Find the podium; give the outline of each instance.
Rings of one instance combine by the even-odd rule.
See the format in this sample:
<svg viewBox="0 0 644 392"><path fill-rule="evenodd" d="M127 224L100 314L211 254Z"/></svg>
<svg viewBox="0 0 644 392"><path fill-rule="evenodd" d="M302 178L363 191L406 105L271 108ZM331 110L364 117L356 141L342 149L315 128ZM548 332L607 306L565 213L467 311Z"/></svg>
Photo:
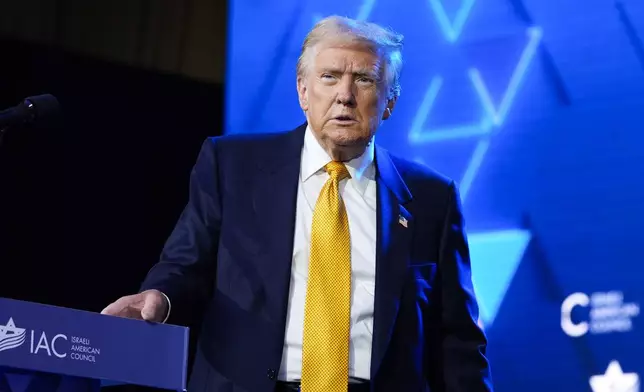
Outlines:
<svg viewBox="0 0 644 392"><path fill-rule="evenodd" d="M102 385L129 384L175 391L185 391L189 332L188 328L104 315L97 313L4 298L0 298L0 392L98 392Z"/></svg>

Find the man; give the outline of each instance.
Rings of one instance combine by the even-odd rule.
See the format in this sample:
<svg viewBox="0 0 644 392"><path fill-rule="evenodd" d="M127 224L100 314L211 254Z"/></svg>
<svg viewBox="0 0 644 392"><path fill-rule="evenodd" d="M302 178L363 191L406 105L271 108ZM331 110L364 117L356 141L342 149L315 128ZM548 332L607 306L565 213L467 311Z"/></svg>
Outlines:
<svg viewBox="0 0 644 392"><path fill-rule="evenodd" d="M492 391L486 352L486 337L477 325L478 310L471 282L469 255L455 183L425 167L392 156L373 142L377 127L392 114L400 92L399 77L402 64L402 36L376 25L332 16L319 22L306 37L297 68L297 92L308 123L286 133L228 136L206 139L191 175L189 201L163 251L160 262L151 269L138 294L124 297L107 307L103 313L186 324L198 318L201 329L189 390L251 392L290 391L320 392L351 391L442 391L465 392Z"/></svg>

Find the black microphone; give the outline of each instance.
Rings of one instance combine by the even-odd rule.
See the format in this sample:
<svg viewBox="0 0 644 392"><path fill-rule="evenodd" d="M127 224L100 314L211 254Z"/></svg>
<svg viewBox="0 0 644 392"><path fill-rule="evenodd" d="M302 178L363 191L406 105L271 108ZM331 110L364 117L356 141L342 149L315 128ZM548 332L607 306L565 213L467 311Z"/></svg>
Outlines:
<svg viewBox="0 0 644 392"><path fill-rule="evenodd" d="M0 131L13 126L26 125L38 121L47 119L55 116L59 111L59 104L56 98L50 94L45 94L26 98L18 105L12 108L0 112Z"/></svg>

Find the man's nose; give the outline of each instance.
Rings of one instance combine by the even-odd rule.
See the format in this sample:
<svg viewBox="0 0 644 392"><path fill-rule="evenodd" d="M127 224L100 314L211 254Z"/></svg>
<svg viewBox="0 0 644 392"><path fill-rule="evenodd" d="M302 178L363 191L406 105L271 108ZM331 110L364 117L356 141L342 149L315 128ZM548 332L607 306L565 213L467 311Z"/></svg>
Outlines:
<svg viewBox="0 0 644 392"><path fill-rule="evenodd" d="M354 84L352 80L345 79L340 83L339 82L338 87L336 99L337 103L348 106L354 106L356 102L354 90Z"/></svg>

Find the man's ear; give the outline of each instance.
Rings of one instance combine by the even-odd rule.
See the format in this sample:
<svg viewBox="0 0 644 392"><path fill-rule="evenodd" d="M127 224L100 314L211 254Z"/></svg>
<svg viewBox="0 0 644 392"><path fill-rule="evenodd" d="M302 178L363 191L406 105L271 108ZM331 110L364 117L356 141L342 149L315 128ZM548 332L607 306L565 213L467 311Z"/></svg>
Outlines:
<svg viewBox="0 0 644 392"><path fill-rule="evenodd" d="M297 86L298 98L300 106L303 111L307 111L308 109L308 94L306 84L304 79L302 76L298 76L297 79Z"/></svg>
<svg viewBox="0 0 644 392"><path fill-rule="evenodd" d="M388 100L387 105L383 113L382 119L385 120L389 119L392 114L393 111L397 100L397 96Z"/></svg>

